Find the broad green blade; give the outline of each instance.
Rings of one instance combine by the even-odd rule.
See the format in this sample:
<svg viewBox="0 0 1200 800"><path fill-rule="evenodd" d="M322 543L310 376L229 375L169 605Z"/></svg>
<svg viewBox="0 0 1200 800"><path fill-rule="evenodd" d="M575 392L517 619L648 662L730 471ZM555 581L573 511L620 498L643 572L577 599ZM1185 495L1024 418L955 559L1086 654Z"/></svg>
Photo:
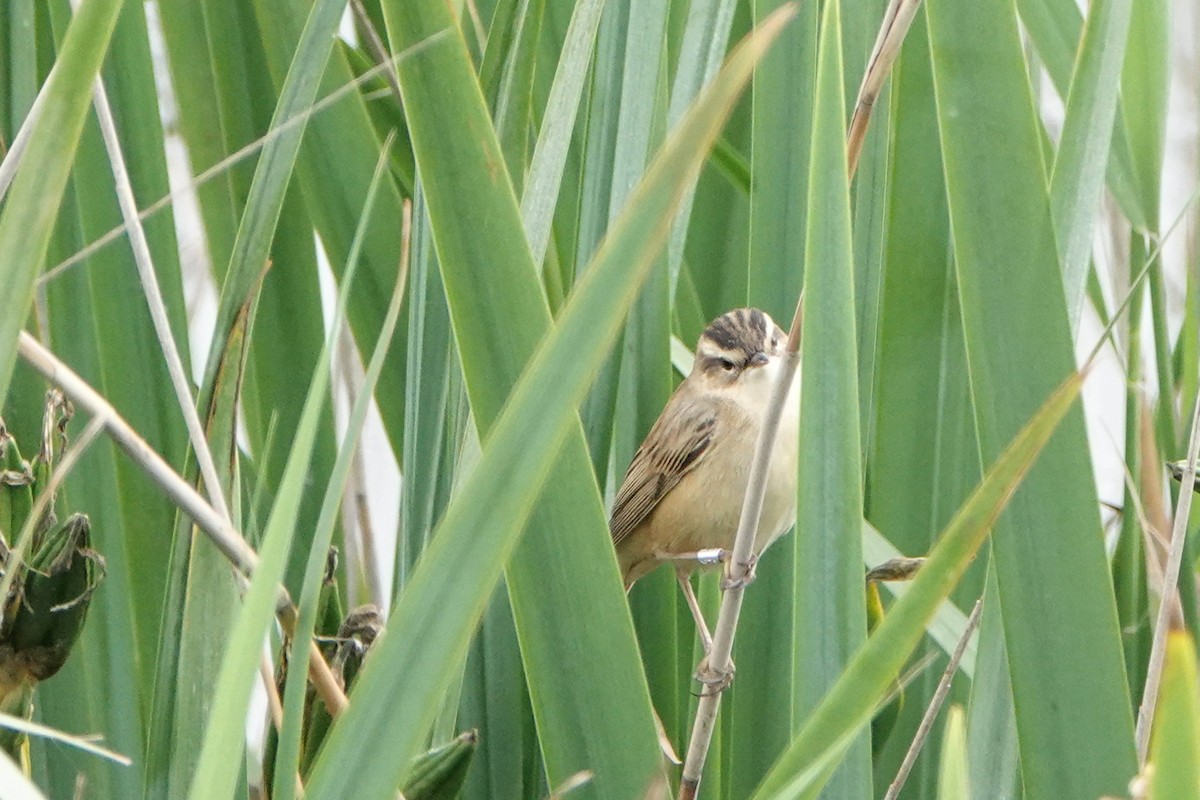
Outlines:
<svg viewBox="0 0 1200 800"><path fill-rule="evenodd" d="M630 4L620 85L620 101L614 134L614 147L608 215L611 224L624 209L635 186L644 173L653 147L661 140L664 109L660 99L660 83L663 78L666 53L665 35L669 4L652 0L637 0ZM627 321L620 352L610 363L620 370L613 420L611 458L619 470L630 462L635 450L653 424L669 396L672 387L669 367L670 295L665 258L656 265Z"/></svg>
<svg viewBox="0 0 1200 800"><path fill-rule="evenodd" d="M853 245L855 269L855 298L858 354L858 372L861 443L864 462L870 452L875 433L877 410L876 394L879 390L878 363L882 346L881 335L883 292L886 275L887 238L891 229L887 218L892 198L888 188L891 175L891 83L884 85L877 102L863 146L854 182L853 207Z"/></svg>
<svg viewBox="0 0 1200 800"><path fill-rule="evenodd" d="M1014 8L1000 4L969 9L945 0L932 0L926 5L944 164L976 428L984 462L991 461L1075 363L1052 223L1038 128ZM1081 413L1072 413L1022 488L1017 501L1001 521L992 544L1018 723L1024 787L1029 800L1089 798L1123 791L1134 770L1132 724L1112 587L1100 530L1092 469ZM1076 653L1088 652L1084 681ZM1057 646L1045 647L1049 635Z"/></svg>
<svg viewBox="0 0 1200 800"><path fill-rule="evenodd" d="M551 232L554 212L566 164L573 126L578 112L591 59L604 0L579 0L573 11L543 117L542 125L532 155L529 173L522 196L521 212L535 265L545 258Z"/></svg>
<svg viewBox="0 0 1200 800"><path fill-rule="evenodd" d="M607 449L592 454L594 459L607 451L613 473L598 473L617 486L636 450L656 420L674 387L669 364L669 345L671 322L667 255L658 259L627 319L620 342L597 379L588 409L607 422ZM612 137L611 187L607 195L609 224L622 212L639 178L645 172L650 152L661 139L665 111L668 3L639 0L630 3L622 34L624 39L621 66L609 87L619 99L614 126L603 134ZM680 709L680 695L686 684L678 680L679 655L692 649L686 628L676 628L677 583L665 574L648 581L630 593L630 602L654 707L660 715L672 721L667 733L679 736L674 720ZM610 397L611 407L599 408L605 399L600 391L610 371L616 376L616 394Z"/></svg>
<svg viewBox="0 0 1200 800"><path fill-rule="evenodd" d="M44 77L39 74L38 53L38 40L28 34L36 25L37 5L31 0L17 0L4 4L0 13L0 33L9 48L4 78L0 83L0 120L2 120L4 140L11 143L14 139L18 129L30 110Z"/></svg>
<svg viewBox="0 0 1200 800"><path fill-rule="evenodd" d="M128 245L124 240L76 268L87 277L59 294L49 310L53 345L65 354L94 349L97 371L87 377L156 450L172 461L181 461L187 441L181 417ZM174 510L136 465L119 456L116 463L122 530L108 532L97 526L97 545L111 561L113 569L127 581L134 664L138 672L136 699L148 715L153 658L158 645L161 611ZM133 189L138 197L158 197L168 190L166 169L144 10L132 3L121 12L104 81L112 107L123 109L116 122ZM89 120L80 143L72 185L81 238L88 241L108 229L114 219L120 219L109 160L94 120ZM154 258L157 278L170 319L173 338L186 364L189 349L177 243L171 218L162 215L145 223L145 233ZM138 353L146 361L136 382L128 379L129 354ZM119 667L117 681L129 684Z"/></svg>
<svg viewBox="0 0 1200 800"><path fill-rule="evenodd" d="M279 489L264 531L259 560L239 610L233 618L212 699L212 704L188 797L192 800L223 800L234 797L238 772L228 766L241 760L245 743L245 715L253 683L258 679L263 642L274 622L279 590L297 525L301 497L306 490L311 459L329 387L330 355L344 320L350 285L339 297L331 333L317 365L301 417L295 430ZM322 538L328 536L334 514L329 509ZM347 285L352 279L355 263L350 263L346 276ZM310 561L324 557L322 548Z"/></svg>
<svg viewBox="0 0 1200 800"><path fill-rule="evenodd" d="M446 492L438 490L453 481L455 472L445 453L453 424L451 409L458 363L442 281L435 254L423 192L419 187L413 205L413 226L409 291L412 301L409 307L405 388L406 395L401 470L404 477L401 489L401 525L398 538L393 585L394 597L401 590L443 511Z"/></svg>
<svg viewBox="0 0 1200 800"><path fill-rule="evenodd" d="M262 459L272 418L279 430L293 431L301 413L307 387L324 340L316 256L310 221L298 185L293 184L284 195L279 221L270 238L270 268L256 308L257 328L265 334L255 338L246 364L241 411L249 452L255 457L257 489L272 498L284 465L282 458ZM193 31L188 4L172 3L165 9L170 29L177 29L174 39L201 40L209 57L200 59L187 44L181 47L177 72L183 72L183 132L197 149L197 167L217 161L251 143L269 130L277 96L268 67L270 53L246 43L259 41L271 51L282 48L283 25L268 26L271 35L263 36L249 4L227 0L203 3L203 26ZM199 192L215 271L222 276L227 270L237 230L254 177L253 162L239 164ZM334 456L331 412L318 434L312 480L324 484ZM314 529L320 496L311 492L305 496L300 513L303 533ZM296 560L288 572L288 585L298 585L303 560ZM298 15L296 39L304 16ZM294 40L288 47L289 56L295 49Z"/></svg>
<svg viewBox="0 0 1200 800"><path fill-rule="evenodd" d="M753 80L750 155L748 304L768 312L781 326L789 326L805 275L809 177L816 71L818 3L806 3L756 71ZM778 600L796 596L796 586L807 570L798 560L799 538L791 534L779 541L758 568L755 587L744 595L744 606L733 655L735 663L757 665L740 673L725 713L731 721L729 787L733 796L746 796L765 774L797 729L796 695L803 680L797 662L796 604ZM756 19L765 18L783 3L778 0L756 0L752 8ZM703 217L704 205L701 200L692 231L701 234L716 221ZM705 784L712 787L712 775L705 775Z"/></svg>
<svg viewBox="0 0 1200 800"><path fill-rule="evenodd" d="M1083 17L1078 5L1068 0L1020 0L1018 7L1022 23L1051 82L1061 98L1069 97L1083 26ZM1108 157L1107 182L1126 217L1137 227L1145 228L1156 215L1157 197L1150 198L1144 183L1147 176L1139 173L1131 146L1128 124L1131 112L1119 106L1112 134L1112 151ZM1141 93L1146 88L1138 85L1137 92ZM1156 93L1161 87L1155 86Z"/></svg>
<svg viewBox="0 0 1200 800"><path fill-rule="evenodd" d="M189 519L181 515L176 524L163 628L178 631L176 636L164 636L157 654L155 693L149 729L145 768L147 791L152 798L171 798L183 796L192 780L204 738L204 732L212 714L213 692L225 653L226 636L237 613L239 588L227 559L206 536L197 535ZM244 519L238 512L241 487L238 478L237 419L258 291L244 305L225 343L210 402L201 408L206 438L214 452L215 465L236 525Z"/></svg>
<svg viewBox="0 0 1200 800"><path fill-rule="evenodd" d="M250 72L242 42L242 27L232 5L224 2L203 3L165 2L160 7L161 24L178 110L177 128L187 145L192 173L202 173L254 138L255 116L246 110L255 107L249 100L244 79ZM210 261L219 281L227 268L246 191L253 173L252 163L241 162L196 188Z"/></svg>
<svg viewBox="0 0 1200 800"><path fill-rule="evenodd" d="M805 303L801 341L800 443L797 520L796 657L798 684L794 704L795 719L806 720L867 638L861 530L863 499L859 412L853 253L851 247L851 217L847 166L840 2L835 0L824 5L819 48L808 193L804 283ZM859 737L830 783L828 796L851 799L871 797L870 737Z"/></svg>
<svg viewBox="0 0 1200 800"><path fill-rule="evenodd" d="M999 593L996 584L995 571L991 569L987 577L978 636L978 650L975 672L972 679L966 725L968 763L972 765L970 778L973 795L982 798L992 796L1017 797L1020 778L1015 712L1002 624Z"/></svg>
<svg viewBox="0 0 1200 800"><path fill-rule="evenodd" d="M754 798L816 797L854 734L868 724L880 700L889 692L896 677L941 600L952 590L1042 449L1072 406L1082 384L1082 375L1074 374L1052 394L1007 447L942 534L908 591L895 603L812 714L755 793Z"/></svg>
<svg viewBox="0 0 1200 800"><path fill-rule="evenodd" d="M1200 796L1200 699L1197 695L1197 672L1195 643L1186 632L1176 631L1169 635L1161 694L1157 705L1150 758L1147 768L1150 779L1149 800L1196 800Z"/></svg>
<svg viewBox="0 0 1200 800"><path fill-rule="evenodd" d="M703 85L717 72L728 43L737 3L732 0L698 0L687 4L687 13L678 47L678 57L673 76L667 113L667 126L673 126L689 106ZM691 187L685 199L668 245L668 257L669 295L673 299L676 292L695 195L695 187Z"/></svg>
<svg viewBox="0 0 1200 800"><path fill-rule="evenodd" d="M909 31L905 47L891 79L892 125L888 207L873 427L868 474L866 517L906 556L923 555L978 482L980 468L971 410L961 318L956 289L924 11L919 11ZM940 674L932 667L908 685L899 723L887 742L872 742L875 749L883 748L876 762L876 781L880 794L896 775ZM937 782L936 747L923 748L905 786L919 797L933 794ZM968 572L954 596L961 607L969 607L980 594L983 559ZM965 700L957 683L951 699Z"/></svg>
<svg viewBox="0 0 1200 800"><path fill-rule="evenodd" d="M521 194L525 181L525 174L529 153L533 97L532 86L539 53L537 45L541 31L546 0L522 0L518 3L499 4L497 15L507 4L520 10L511 20L507 36L501 36L493 22L493 30L489 35L482 76L486 93L488 60L495 54L498 66L496 91L494 97L488 92L489 99L493 99L493 120L502 151L517 193Z"/></svg>
<svg viewBox="0 0 1200 800"><path fill-rule="evenodd" d="M167 3L162 10L181 110L180 121L197 172L269 134L277 97L270 70L272 54L286 49L288 60L294 54L308 6L289 17L285 6L275 13L294 25L294 30L274 18L260 26L249 3L215 0L197 9L186 3ZM256 338L246 368L241 420L251 454L261 456L272 418L281 431L295 429L324 335L318 284L318 270L311 223L297 182L278 198L283 205L273 229L265 232L271 266L258 304L259 329L267 333ZM254 178L254 161L241 162L198 189L209 252L218 281L225 277L235 245L238 223L246 208ZM324 484L334 458L332 413L327 413L317 439L313 480ZM270 499L281 477L284 459L256 460L257 486ZM318 511L319 495L308 492L301 505L302 532L312 531ZM289 584L298 585L304 562L299 556L287 573ZM335 270L341 271L343 252L331 252ZM282 83L289 62L283 61L278 81ZM328 120L331 112L325 110L317 118ZM342 102L336 109L343 112L351 104ZM268 145L266 159L276 152Z"/></svg>
<svg viewBox="0 0 1200 800"><path fill-rule="evenodd" d="M90 452L63 491L71 504L62 508L90 514L95 547L107 559L109 580L96 596L81 645L53 688L38 699L43 721L66 730L104 730L111 746L129 753L142 752L150 703L174 508L133 464L104 442ZM97 387L158 451L174 462L183 457L183 428L127 243L123 241L46 285L45 323L53 350ZM117 129L135 193L154 198L166 192L167 182L143 8L132 3L121 8L103 78L112 104L129 110L118 115ZM119 222L111 166L92 114L88 116L74 156L62 156L73 168L51 248L54 261ZM52 757L45 760L50 794L70 793L81 771L97 792L122 795L143 791L139 771L90 760L76 766ZM177 341L187 351L176 242L170 218L148 221L145 230ZM68 3L44 5L37 30L42 45L48 48L73 26ZM142 357L138 381L128 379L132 352ZM41 397L45 387L39 379L34 397Z"/></svg>
<svg viewBox="0 0 1200 800"><path fill-rule="evenodd" d="M34 282L47 251L51 234L90 101L92 83L98 72L121 7L121 0L103 0L85 5L72 21L59 50L61 54L45 89L46 98L17 175L9 191L0 221L0 283L7 287L0 300L0 398L5 397L17 355L16 340L30 310L34 291Z"/></svg>
<svg viewBox="0 0 1200 800"><path fill-rule="evenodd" d="M940 757L940 773L938 783L938 800L967 800L971 798L965 729L965 714L961 706L954 705L948 710Z"/></svg>
<svg viewBox="0 0 1200 800"><path fill-rule="evenodd" d="M818 4L804 2L792 23L755 73L753 92L753 118L751 152L749 303L770 313L781 326L787 327L804 279L806 254L804 240L809 210L806 205L808 193L812 126L817 66L817 36ZM781 0L754 0L755 19L764 18L782 4Z"/></svg>
<svg viewBox="0 0 1200 800"><path fill-rule="evenodd" d="M506 586L498 585L492 595L467 659L459 707L459 723L485 732L489 742L482 742L469 773L465 796L513 800L540 795L544 777L529 694L525 689L525 680L512 608Z"/></svg>
<svg viewBox="0 0 1200 800"><path fill-rule="evenodd" d="M392 93L376 93L370 102L359 92L353 92L313 116L303 128L303 144L295 158L296 185L335 276L342 280L359 216L384 139L396 128L396 122L374 128L367 106L386 106L402 124L403 117ZM385 319L400 257L402 204L398 183L389 173L380 189L373 214L362 243L362 263L347 316L362 350L373 342ZM313 6L312 0L261 1L252 3L264 43L264 56L274 83L283 98L302 36L304 21ZM405 328L399 329L389 349L390 359L380 378L380 413L394 451L400 451L404 420ZM314 97L325 98L349 84L355 77L340 47L329 54ZM412 170L402 130L393 151L405 170ZM332 441L318 443L318 462L332 463ZM303 236L300 243L311 248L310 236ZM289 574L299 576L294 564Z"/></svg>
<svg viewBox="0 0 1200 800"><path fill-rule="evenodd" d="M453 74L463 63L444 60L442 43L417 57L425 63L400 67L401 86L410 107L409 125L418 159L472 408L482 438L506 398L505 388L511 385L549 318L521 230L498 230L504 216L495 210L511 206L512 191L500 175L472 180L465 166L479 159L476 138L459 139L472 155L455 155L447 145L452 135L464 131L462 122L411 114L412 104L452 109L445 99L445 83L418 88L416 77ZM635 709L632 722L613 720L614 730L607 734L580 719L573 697L575 689L560 679L566 674L615 692L631 678L620 678L625 667L605 668L576 620L586 613L593 627L591 634L611 643L615 657L635 652L624 628L625 608L601 583L603 572L584 578L579 563L605 564L611 553L604 518L581 442L574 443L556 472L562 486L540 504L525 544L519 548L506 577L541 738L551 784L559 783L597 759L589 754L623 727L645 730L649 720ZM570 551L560 545L563 530L592 531ZM630 186L643 169L646 154L630 152ZM565 597L580 602L591 594L593 600L573 615L561 611ZM488 620L496 646L504 646L503 622ZM462 113L478 113L470 103L473 87L464 82ZM629 738L625 756L644 764L645 753L631 754L640 739ZM488 218L497 228L492 243L476 222ZM395 47L411 40L397 40L396 21L389 17ZM591 590L583 588L588 580L601 585ZM491 738L484 736L483 750L491 748ZM624 780L642 780L637 770ZM495 337L494 330L507 330L506 337ZM432 89L433 95L412 94ZM618 773L609 767L610 781Z"/></svg>
<svg viewBox="0 0 1200 800"><path fill-rule="evenodd" d="M1150 610L1149 584L1142 513L1121 514L1119 536L1112 560L1112 577L1122 635L1127 680L1132 698L1143 696L1153 634L1154 617ZM1122 496L1124 508L1155 507L1161 488L1157 455L1147 402L1141 382L1143 378L1141 348L1130 348L1126 358L1124 378L1126 382L1125 407L1124 463L1128 473ZM1140 331L1144 302L1134 301L1128 312L1128 331ZM1185 578L1188 571L1182 571L1180 577Z"/></svg>
<svg viewBox="0 0 1200 800"><path fill-rule="evenodd" d="M565 439L579 435L574 411L666 237L673 212L756 60L785 20L779 16L766 25L738 51L670 139L560 315L553 332L536 354L488 436L479 464L465 481L390 617L389 629L359 677L348 711L337 722L307 786L310 796L388 798L402 779L437 711L427 700L446 691L492 589ZM553 644L557 651L523 650L528 674L537 676L534 709L551 782L558 771L579 764L594 770L592 790L606 797L642 794L659 765L646 689L636 660L628 614L621 606L608 611L609 597L621 603L615 560L602 524L590 533L607 547L605 556L573 561L575 584L546 612L572 621L587 615L590 623ZM469 79L462 40L447 37L422 52L455 71L438 70L439 102L426 106L409 97L410 126L423 178L431 188L430 207L436 233L441 202L433 202L431 163L422 162L422 138L433 132L413 123L423 113L453 121L444 90L456 74ZM393 37L407 25L437 25L442 6L390 8ZM513 200L507 226L497 215L477 220L476 235L522 236ZM579 680L593 690L602 680L623 703L577 705ZM451 264L462 255L439 237L439 248L457 326ZM481 162L477 140L446 149L460 167ZM528 624L539 638L554 630L517 610L518 628ZM415 70L401 78L418 97L429 73ZM479 365L470 355L460 332L468 382ZM603 669L597 672L575 660L584 648ZM475 191L504 192L506 180L482 185ZM576 555L589 544L580 534L570 545ZM572 698L570 709L552 704L553 697ZM569 731L571 718L583 721L585 730ZM493 267L501 251L493 244L488 253ZM472 117L484 115L476 92ZM561 471L554 476L560 492L567 492ZM509 583L515 609L523 599ZM485 136L484 146L494 154L494 139ZM593 485L591 504L598 510L599 497ZM392 758L374 758L385 747ZM458 193L458 212L468 198ZM582 450L575 457L587 468Z"/></svg>
<svg viewBox="0 0 1200 800"><path fill-rule="evenodd" d="M887 217L891 204L890 194L892 126L891 89L894 79L884 83L872 106L869 125L859 156L856 172L851 175L853 219L853 237L860 421L860 440L865 468L872 444L877 404L874 396L878 388L877 367L886 260L885 254L889 229ZM867 0L845 5L843 11L844 82L847 112L853 114L859 91L888 0ZM910 52L921 45L908 45L904 50Z"/></svg>
<svg viewBox="0 0 1200 800"><path fill-rule="evenodd" d="M1158 250L1145 239L1162 231L1160 200L1163 189L1163 159L1165 150L1169 81L1170 4L1161 0L1134 3L1129 24L1129 39L1121 77L1123 118L1128 134L1128 147L1145 216L1140 221L1131 217L1137 239L1130 249L1131 263L1140 264L1146 260L1146 253ZM1147 281L1150 299L1150 323L1153 333L1157 389L1161 397L1175 396L1175 365L1171 355L1171 338L1167 317L1167 298L1163 263L1160 255L1155 254ZM1181 446L1174 403L1158 403L1155 410L1155 430L1159 448L1167 452Z"/></svg>
<svg viewBox="0 0 1200 800"><path fill-rule="evenodd" d="M1121 99L1120 113L1127 136L1128 157L1131 161L1144 219L1129 216L1135 227L1154 232L1160 230L1160 199L1163 159L1166 142L1167 109L1170 79L1169 45L1171 20L1170 4L1164 0L1148 0L1133 4L1128 26L1128 41L1120 77ZM1120 147L1120 139L1113 143Z"/></svg>
<svg viewBox="0 0 1200 800"><path fill-rule="evenodd" d="M510 387L548 324L549 313L530 258L516 205L493 138L464 134L491 128L460 42L446 35L427 43L412 61L401 64L399 73L413 142L472 410L482 438L501 409ZM612 553L603 513L581 441L575 439L556 471L560 487L540 503L525 544L508 567L507 583L517 628L549 779L555 785L589 765L622 791L637 791L648 775L648 753L653 734L648 706L606 710L593 721L575 701L575 686L564 679L569 675L607 693L641 683L634 644L623 599L604 583L604 571L586 572L583 565L607 565ZM427 9L385 7L394 49L409 47L445 28L440 5L430 3ZM505 647L504 622L494 619L488 624L496 647ZM569 549L562 547L562 531L590 531ZM598 659L591 634L609 643L607 659ZM497 664L496 680L516 676ZM587 615L589 631L576 622ZM491 748L490 737L484 735L484 751ZM449 86L459 86L456 94L447 96ZM579 604L573 614L564 603Z"/></svg>
<svg viewBox="0 0 1200 800"><path fill-rule="evenodd" d="M1089 266L1094 223L1098 214L1118 101L1118 92L1132 5L1131 0L1101 0L1090 5L1075 66L1059 148L1054 161L1050 188L1051 200L1071 331L1077 331Z"/></svg>
<svg viewBox="0 0 1200 800"><path fill-rule="evenodd" d="M578 268L589 263L613 219L612 195L616 165L616 133L620 116L627 33L632 3L607 3L607 11L601 16L596 45L595 65L592 70L584 125L580 136L582 144L579 184L579 205L573 245L575 263ZM586 440L596 479L602 488L608 485L620 362L619 353L613 353L605 362L594 379L587 399L580 410Z"/></svg>
<svg viewBox="0 0 1200 800"><path fill-rule="evenodd" d="M249 289L267 263L270 246L283 206L286 189L291 177L306 125L300 122L278 133L265 145L252 181L221 289L221 298L214 335L216 342L224 340ZM312 103L332 47L333 35L345 5L343 0L320 0L312 6L272 118L272 130L302 112ZM215 347L209 354L204 383L207 391L219 366L221 351Z"/></svg>
<svg viewBox="0 0 1200 800"><path fill-rule="evenodd" d="M318 622L318 608L329 549L348 478L368 409L399 317L405 276L401 276L392 295L388 316L380 332L362 383L350 413L336 460L326 486L318 520L306 553L307 561L288 667L288 678L284 694L284 726L280 733L278 754L274 769L275 779L272 797L276 800L293 800L295 787L293 776L299 772L301 728L304 717L304 704L308 683L308 666L313 632ZM352 261L345 274L348 281L356 272L355 262L359 257L364 233L372 213L388 156L386 147L377 163L376 172L362 211L356 237L351 250ZM347 296L352 285L342 285L343 296Z"/></svg>

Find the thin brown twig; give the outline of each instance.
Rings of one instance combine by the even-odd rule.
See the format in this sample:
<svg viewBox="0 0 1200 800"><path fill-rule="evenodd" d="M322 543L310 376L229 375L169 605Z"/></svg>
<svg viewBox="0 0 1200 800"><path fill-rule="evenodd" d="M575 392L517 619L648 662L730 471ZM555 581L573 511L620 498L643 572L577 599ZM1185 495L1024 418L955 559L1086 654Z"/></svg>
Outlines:
<svg viewBox="0 0 1200 800"><path fill-rule="evenodd" d="M47 380L61 389L67 397L94 416L103 420L104 427L120 448L145 470L156 483L209 535L220 550L245 574L250 574L257 565L257 556L237 531L189 484L170 467L165 460L126 423L108 401L43 345L23 330L18 337L19 354Z"/></svg>
<svg viewBox="0 0 1200 800"><path fill-rule="evenodd" d="M861 83L856 104L847 134L847 152L850 175L855 172L868 127L871 113L920 4L920 0L893 0L887 7L880 30Z"/></svg>
<svg viewBox="0 0 1200 800"><path fill-rule="evenodd" d="M976 601L963 632L942 676L895 778L889 786L883 800L896 800L920 752L930 733L951 686L952 681L981 615L982 597Z"/></svg>
<svg viewBox="0 0 1200 800"><path fill-rule="evenodd" d="M278 687L275 681L272 664L268 655L264 652L260 660L259 669L267 699L270 719L277 733L281 733L283 725L283 709ZM304 788L301 775L297 772L294 776L296 797L304 797Z"/></svg>
<svg viewBox="0 0 1200 800"><path fill-rule="evenodd" d="M271 721L277 732L281 732L283 725L283 708L275 678L273 667L267 653L263 652L260 659L259 671L266 695L269 714Z"/></svg>

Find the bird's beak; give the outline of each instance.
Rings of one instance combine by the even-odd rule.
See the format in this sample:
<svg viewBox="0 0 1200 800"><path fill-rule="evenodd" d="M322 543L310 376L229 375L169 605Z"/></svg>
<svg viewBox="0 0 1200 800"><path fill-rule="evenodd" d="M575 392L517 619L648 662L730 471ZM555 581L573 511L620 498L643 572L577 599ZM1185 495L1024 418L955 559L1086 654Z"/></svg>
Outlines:
<svg viewBox="0 0 1200 800"><path fill-rule="evenodd" d="M760 367L768 364L769 359L765 352L760 351L753 354L747 362L747 367Z"/></svg>

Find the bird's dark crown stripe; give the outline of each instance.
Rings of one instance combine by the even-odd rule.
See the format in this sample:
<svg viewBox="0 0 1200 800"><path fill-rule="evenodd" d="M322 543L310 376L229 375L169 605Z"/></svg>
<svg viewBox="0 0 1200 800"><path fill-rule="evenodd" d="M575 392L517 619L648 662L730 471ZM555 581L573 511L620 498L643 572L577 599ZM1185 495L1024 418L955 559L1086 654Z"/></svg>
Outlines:
<svg viewBox="0 0 1200 800"><path fill-rule="evenodd" d="M757 309L739 309L722 315L712 322L702 335L720 349L735 353L740 352L749 355L759 351L766 337L767 327L765 314Z"/></svg>
<svg viewBox="0 0 1200 800"><path fill-rule="evenodd" d="M750 327L755 335L756 343L761 343L765 339L767 331L766 317L760 309L750 309L749 316Z"/></svg>

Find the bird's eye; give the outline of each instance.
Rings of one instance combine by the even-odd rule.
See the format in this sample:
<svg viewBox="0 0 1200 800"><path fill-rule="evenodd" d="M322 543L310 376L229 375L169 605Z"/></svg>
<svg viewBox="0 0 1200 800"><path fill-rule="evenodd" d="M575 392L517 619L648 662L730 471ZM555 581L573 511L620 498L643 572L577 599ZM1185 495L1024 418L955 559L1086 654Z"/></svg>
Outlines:
<svg viewBox="0 0 1200 800"><path fill-rule="evenodd" d="M728 359L722 358L720 362L722 369L728 372L735 370L735 365L732 361Z"/></svg>

